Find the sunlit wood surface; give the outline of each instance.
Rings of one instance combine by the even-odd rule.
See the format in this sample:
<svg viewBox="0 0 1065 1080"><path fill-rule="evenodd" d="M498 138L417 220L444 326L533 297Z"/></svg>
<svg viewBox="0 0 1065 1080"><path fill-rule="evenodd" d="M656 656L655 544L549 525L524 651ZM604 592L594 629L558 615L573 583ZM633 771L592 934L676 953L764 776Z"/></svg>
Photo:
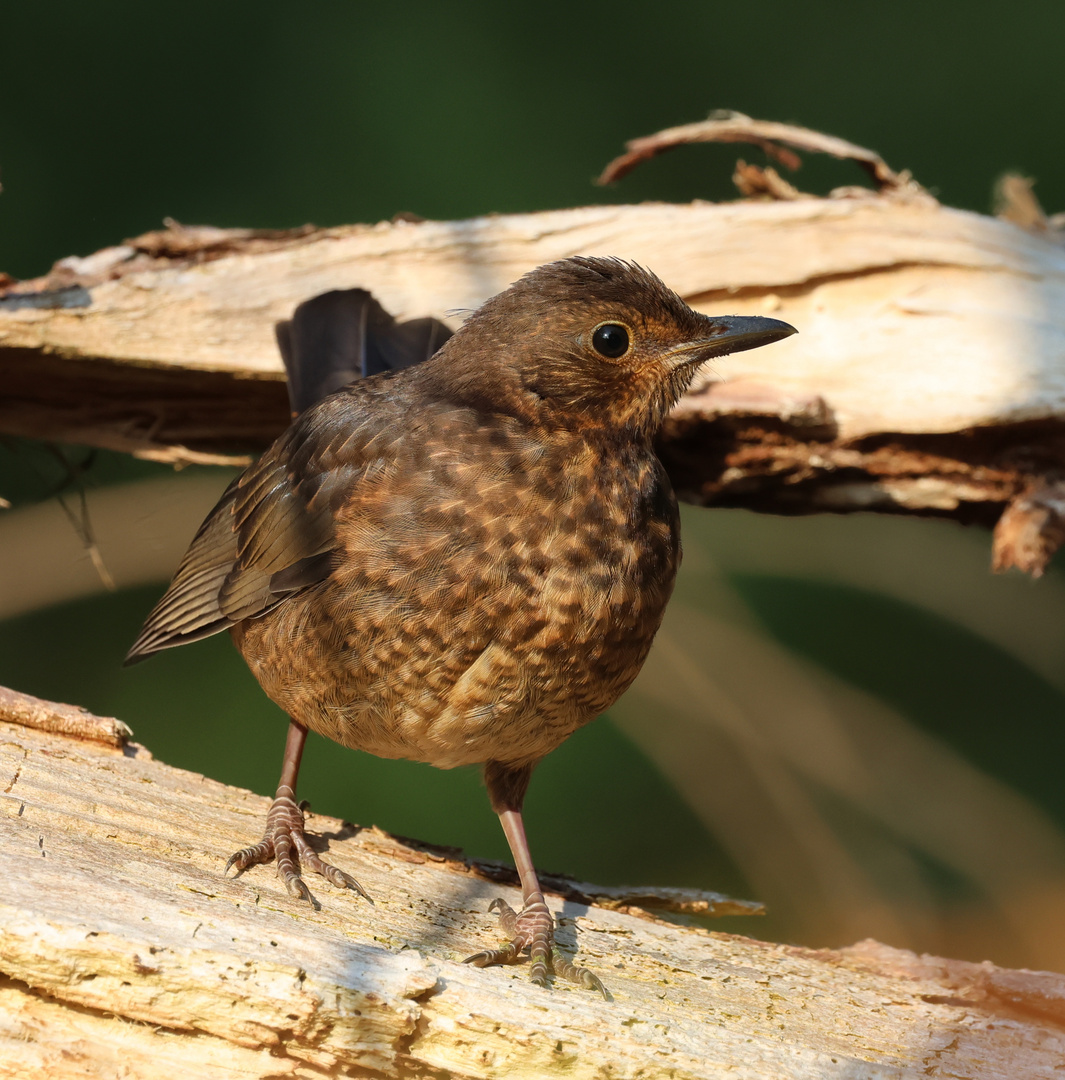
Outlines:
<svg viewBox="0 0 1065 1080"><path fill-rule="evenodd" d="M220 874L226 854L258 836L267 800L158 763L135 744L121 750L3 723L0 729L3 823L0 840L6 883L0 910L0 1075L164 1077L337 1076L357 1068L397 1077L428 1067L449 1076L834 1077L955 1075L980 1078L1052 1075L1065 1056L1065 978L917 956L868 942L843 951L816 951L771 944L549 897L564 919L560 938L603 976L613 1000L557 982L547 992L530 984L522 968L476 970L459 961L498 939L486 904L497 894L517 903L517 890L489 880L458 857L316 815L310 821L336 863L359 877L377 904L315 885L318 910L289 898L269 867L231 881Z"/></svg>

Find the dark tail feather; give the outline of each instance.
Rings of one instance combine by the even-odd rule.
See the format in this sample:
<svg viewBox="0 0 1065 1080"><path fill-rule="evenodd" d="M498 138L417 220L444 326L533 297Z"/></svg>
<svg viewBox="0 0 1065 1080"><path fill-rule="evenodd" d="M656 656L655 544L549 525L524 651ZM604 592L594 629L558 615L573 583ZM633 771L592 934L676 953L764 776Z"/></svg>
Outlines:
<svg viewBox="0 0 1065 1080"><path fill-rule="evenodd" d="M399 323L364 289L347 289L324 293L300 304L289 321L278 323L274 329L287 372L290 402L294 413L299 413L323 397L360 378L391 370L400 370L428 359L452 334L443 323L429 317Z"/></svg>

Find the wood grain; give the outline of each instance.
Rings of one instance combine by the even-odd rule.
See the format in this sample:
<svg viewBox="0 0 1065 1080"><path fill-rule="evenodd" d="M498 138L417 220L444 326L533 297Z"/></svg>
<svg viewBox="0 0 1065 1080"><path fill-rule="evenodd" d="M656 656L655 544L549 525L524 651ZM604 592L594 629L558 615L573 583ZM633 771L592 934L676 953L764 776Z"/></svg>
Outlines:
<svg viewBox="0 0 1065 1080"><path fill-rule="evenodd" d="M270 868L257 868L235 881L220 874L226 855L258 834L268 800L165 765L132 743L123 751L4 723L0 728L0 849L7 872L0 919L0 1076L86 1076L309 1077L424 1074L460 1077L914 1077L952 1075L980 1078L1052 1075L1065 1055L1065 978L916 956L870 943L840 952L803 950L664 922L636 909L613 910L548 896L563 918L560 938L605 978L612 1001L561 983L540 991L519 968L479 970L461 964L461 958L498 940L486 903L500 893L516 904L517 891L458 855L315 815L310 824L338 865L358 875L377 903L317 887L317 910L288 897Z"/></svg>
<svg viewBox="0 0 1065 1080"><path fill-rule="evenodd" d="M1065 452L1065 253L1058 234L945 207L918 189L901 188L859 197L594 207L448 222L393 222L282 234L172 227L83 259L64 260L46 279L9 286L0 296L0 432L112 447L167 462L219 461L263 448L285 424L288 414L272 327L308 296L334 288L366 286L398 317L433 315L451 321L539 263L579 253L619 255L649 265L700 311L775 315L799 327L800 334L774 347L724 358L695 386L662 436L663 454L681 496L693 502L787 513L861 510L946 516L992 525L1010 502L1059 477Z"/></svg>

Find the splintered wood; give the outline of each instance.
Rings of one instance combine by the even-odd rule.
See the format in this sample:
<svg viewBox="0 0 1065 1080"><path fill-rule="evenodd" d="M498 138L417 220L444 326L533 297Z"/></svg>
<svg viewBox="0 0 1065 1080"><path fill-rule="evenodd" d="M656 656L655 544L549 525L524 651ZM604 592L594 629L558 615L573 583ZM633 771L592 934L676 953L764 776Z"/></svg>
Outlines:
<svg viewBox="0 0 1065 1080"><path fill-rule="evenodd" d="M132 733L127 725L116 718L98 716L83 708L45 700L0 686L0 720L14 723L48 732L102 743L117 749L126 745Z"/></svg>
<svg viewBox="0 0 1065 1080"><path fill-rule="evenodd" d="M613 1000L559 982L546 991L529 984L524 966L479 970L460 963L465 956L499 941L487 903L499 894L518 904L517 889L487 879L490 873L450 853L315 815L309 821L336 864L358 876L377 903L312 883L319 908L289 898L269 866L229 880L221 872L227 854L259 835L268 800L153 761L133 744L124 751L0 722L0 777L3 791L0 847L6 872L0 914L0 1077L322 1077L350 1075L481 1077L885 1077L964 1076L979 1080L1050 1076L1065 1058L1065 977L922 957L870 943L834 953L769 944L552 896L548 904L562 916L561 941L604 977Z"/></svg>
<svg viewBox="0 0 1065 1080"><path fill-rule="evenodd" d="M769 145L781 127L802 149L857 150L883 190L848 189L829 199L803 196L770 170L741 166L743 189L779 197L726 204L606 206L448 222L409 221L280 233L171 226L86 258L63 260L47 278L0 289L0 432L103 446L173 463L232 461L269 443L289 420L273 326L311 295L335 288L365 286L396 316L439 316L451 322L539 263L579 253L622 256L646 264L704 313L772 314L797 326L801 333L774 347L724 358L707 371L663 433L660 450L680 496L692 502L788 513L861 510L938 515L993 525L1005 507L1040 484L1056 482L1065 449L1065 244L1046 216L1029 227L945 207L868 151L816 134L747 120L749 139ZM1062 527L1041 508L1046 528L1026 550L1041 568ZM654 152L694 136L679 128L653 143ZM744 125L732 118L714 130L738 136ZM1008 544L997 551L997 565L1012 565ZM1014 525L1039 531L1036 519Z"/></svg>

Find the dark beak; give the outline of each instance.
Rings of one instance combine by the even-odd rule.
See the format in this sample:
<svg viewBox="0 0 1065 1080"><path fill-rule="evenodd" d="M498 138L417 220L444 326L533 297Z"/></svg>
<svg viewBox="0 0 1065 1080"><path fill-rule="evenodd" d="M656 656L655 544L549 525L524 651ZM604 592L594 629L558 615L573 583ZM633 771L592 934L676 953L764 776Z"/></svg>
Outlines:
<svg viewBox="0 0 1065 1080"><path fill-rule="evenodd" d="M686 344L669 355L675 364L699 363L716 357L760 347L790 336L798 332L794 327L782 321L763 317L724 316L720 317L708 317L707 321L712 324L713 329L708 337Z"/></svg>

